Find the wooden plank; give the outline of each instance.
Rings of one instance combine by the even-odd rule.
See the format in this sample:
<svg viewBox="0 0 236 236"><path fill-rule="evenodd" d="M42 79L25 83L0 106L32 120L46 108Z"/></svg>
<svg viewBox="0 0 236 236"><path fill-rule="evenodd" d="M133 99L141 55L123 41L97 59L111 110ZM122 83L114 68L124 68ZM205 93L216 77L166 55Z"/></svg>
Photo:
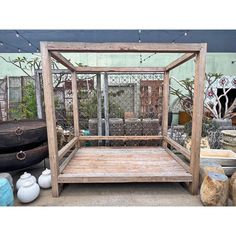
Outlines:
<svg viewBox="0 0 236 236"><path fill-rule="evenodd" d="M63 162L60 166L59 168L59 172L62 173L65 168L74 156L78 150L78 148L75 148L70 154Z"/></svg>
<svg viewBox="0 0 236 236"><path fill-rule="evenodd" d="M60 63L70 70L71 72L75 72L76 70L76 69L73 64L60 53L59 52L55 52L51 51L51 56Z"/></svg>
<svg viewBox="0 0 236 236"><path fill-rule="evenodd" d="M178 151L182 154L189 160L190 160L190 151L185 148L179 144L175 141L173 140L169 137L164 137L164 140L172 146Z"/></svg>
<svg viewBox="0 0 236 236"><path fill-rule="evenodd" d="M101 84L101 75L99 72L97 75L97 122L98 132L98 136L101 136L102 134L102 101ZM101 142L99 142L99 145L101 145Z"/></svg>
<svg viewBox="0 0 236 236"><path fill-rule="evenodd" d="M194 53L187 53L183 55L182 56L175 60L166 67L166 71L169 71L175 68L191 59L195 57L197 55Z"/></svg>
<svg viewBox="0 0 236 236"><path fill-rule="evenodd" d="M150 72L156 73L154 72L163 72L165 71L165 67L91 67L85 66L87 67L76 67L76 72L81 73L90 73L107 72L127 72L131 72L131 73L135 72L139 73Z"/></svg>
<svg viewBox="0 0 236 236"><path fill-rule="evenodd" d="M121 140L125 141L132 140L162 140L163 138L163 136L81 136L80 135L79 140L83 141L96 140Z"/></svg>
<svg viewBox="0 0 236 236"><path fill-rule="evenodd" d="M105 136L109 136L109 102L108 98L109 100L108 93L108 76L106 72L104 75L104 109L105 125ZM109 140L106 140L106 144L108 147L109 143Z"/></svg>
<svg viewBox="0 0 236 236"><path fill-rule="evenodd" d="M170 83L169 75L169 71L165 72L164 77L163 94L163 101L162 118L162 135L165 137L167 137L168 125L168 121L169 103L169 81ZM162 145L165 149L167 146L167 144L165 140L164 140Z"/></svg>
<svg viewBox="0 0 236 236"><path fill-rule="evenodd" d="M154 147L141 147L124 148L110 147L97 147L97 148L81 147L66 166L63 172L59 177L59 181L63 183L87 183L120 182L192 182L192 175L188 172L173 158L162 148Z"/></svg>
<svg viewBox="0 0 236 236"><path fill-rule="evenodd" d="M75 137L79 137L80 132L79 131L79 117L78 102L78 98L77 91L78 93L77 84L77 77L76 72L74 72L71 74L72 88L72 98L73 104L72 102L73 108L73 114L74 130L74 135ZM79 141L78 139L78 144L75 146L79 146Z"/></svg>
<svg viewBox="0 0 236 236"><path fill-rule="evenodd" d="M165 52L174 53L195 52L200 51L201 47L201 44L195 43L189 44L191 43L185 43L187 44L181 43L126 43L94 43L74 42L46 42L48 50L56 51L69 52Z"/></svg>
<svg viewBox="0 0 236 236"><path fill-rule="evenodd" d="M178 162L184 169L190 173L190 169L189 165L188 165L175 154L168 148L166 148L166 152Z"/></svg>
<svg viewBox="0 0 236 236"><path fill-rule="evenodd" d="M48 144L49 154L50 167L51 171L52 187L52 193L53 197L58 197L59 195L58 174L59 176L59 164L58 155L57 138L56 125L55 110L53 90L53 84L51 70L51 58L49 53L44 43L40 43L42 62L42 69L43 67L42 73L43 77L44 95L45 109L47 129Z"/></svg>
<svg viewBox="0 0 236 236"><path fill-rule="evenodd" d="M71 141L67 143L64 147L59 150L58 153L59 160L61 160L68 151L77 143L79 139L78 137L74 137Z"/></svg>
<svg viewBox="0 0 236 236"><path fill-rule="evenodd" d="M60 174L58 178L59 183L122 183L129 182L127 183L136 182L190 182L192 181L192 177L191 175L181 176L178 175L174 176L160 176L156 175L150 176L140 176L140 173L137 174L137 176L131 176L123 175L125 176L114 174L116 175L110 176L106 176L104 172L104 176L98 176L81 174Z"/></svg>
<svg viewBox="0 0 236 236"><path fill-rule="evenodd" d="M193 176L193 181L190 187L192 194L198 194L199 184L200 159L200 147L202 127L203 110L204 88L205 72L206 56L207 48L207 44L202 44L202 47L196 58L195 67L194 90L193 112L192 123L192 128L191 149L191 153L190 164L191 172Z"/></svg>

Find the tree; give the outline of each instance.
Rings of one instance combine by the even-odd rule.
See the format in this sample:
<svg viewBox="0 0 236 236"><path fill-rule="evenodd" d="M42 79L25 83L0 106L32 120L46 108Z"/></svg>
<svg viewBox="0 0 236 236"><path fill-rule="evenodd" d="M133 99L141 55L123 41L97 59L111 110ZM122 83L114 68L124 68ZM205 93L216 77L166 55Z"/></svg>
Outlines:
<svg viewBox="0 0 236 236"><path fill-rule="evenodd" d="M228 93L232 88L233 87L226 88L226 83L223 83L223 94L219 95L215 94L211 89L211 86L222 77L222 73L209 73L205 75L206 77L206 84L204 92L205 92L204 101L204 108L210 112L211 116L217 119L222 119L231 118L234 116L233 111L236 107L236 98L233 103L229 106L229 100L227 95ZM194 89L194 79L187 78L183 80L178 81L176 78L172 77L172 79L183 89L177 89L172 86L170 86L171 94L177 96L179 100L181 106L183 110L189 114L192 118L193 105ZM211 103L206 100L207 96L211 93L211 97L212 95L215 99L215 103ZM223 106L221 98L222 98L224 97L226 101L225 104L225 111L226 112L222 113L222 106Z"/></svg>

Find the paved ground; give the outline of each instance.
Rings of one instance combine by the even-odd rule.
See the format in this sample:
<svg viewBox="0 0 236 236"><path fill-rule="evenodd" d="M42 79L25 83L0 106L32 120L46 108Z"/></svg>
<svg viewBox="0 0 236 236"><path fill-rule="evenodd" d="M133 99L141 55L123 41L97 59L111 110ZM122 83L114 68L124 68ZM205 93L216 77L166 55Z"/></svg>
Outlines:
<svg viewBox="0 0 236 236"><path fill-rule="evenodd" d="M126 183L124 184L70 184L64 185L60 198L53 198L51 195L51 190L45 190L41 189L40 196L33 202L29 204L21 204L15 197L15 205L18 206L86 206L202 206L199 200L199 196L192 196L187 190L177 183ZM38 177L44 168L43 162L26 171L28 171L36 177ZM15 183L18 178L23 172L23 171L11 173L14 179ZM46 163L47 167L48 163Z"/></svg>

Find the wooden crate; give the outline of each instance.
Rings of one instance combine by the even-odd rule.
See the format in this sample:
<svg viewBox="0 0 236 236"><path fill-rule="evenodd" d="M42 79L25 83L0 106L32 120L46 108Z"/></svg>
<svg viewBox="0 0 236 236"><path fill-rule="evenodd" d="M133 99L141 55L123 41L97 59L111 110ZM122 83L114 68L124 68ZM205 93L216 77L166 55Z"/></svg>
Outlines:
<svg viewBox="0 0 236 236"><path fill-rule="evenodd" d="M228 175L232 175L236 170L236 153L230 150L214 149L201 149L200 155L201 159L201 163L203 161L209 162L213 162L217 163L221 165L225 171L225 174Z"/></svg>

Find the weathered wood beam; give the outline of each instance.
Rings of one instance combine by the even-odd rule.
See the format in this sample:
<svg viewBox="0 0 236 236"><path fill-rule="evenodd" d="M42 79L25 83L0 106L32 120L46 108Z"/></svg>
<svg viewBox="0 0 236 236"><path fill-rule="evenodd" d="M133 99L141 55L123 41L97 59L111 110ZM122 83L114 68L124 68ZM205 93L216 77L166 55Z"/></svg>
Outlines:
<svg viewBox="0 0 236 236"><path fill-rule="evenodd" d="M163 100L162 107L163 105L162 114L162 134L165 138L167 136L168 126L168 122L169 104L169 82L170 84L169 71L165 72L164 77L163 94ZM167 147L167 143L164 139L162 145L165 149Z"/></svg>
<svg viewBox="0 0 236 236"><path fill-rule="evenodd" d="M80 135L79 140L83 141L96 140L124 140L122 141L131 140L162 140L163 138L163 136L81 136Z"/></svg>
<svg viewBox="0 0 236 236"><path fill-rule="evenodd" d="M207 48L207 44L203 44L201 49L196 58L195 67L194 90L193 110L192 125L191 148L191 154L190 163L191 173L193 176L193 181L191 185L190 186L191 191L194 195L198 194L199 186L200 159L200 148L202 128L203 108L204 90L205 70L206 58Z"/></svg>
<svg viewBox="0 0 236 236"><path fill-rule="evenodd" d="M76 69L73 64L60 53L59 52L55 52L51 51L51 56L57 61L63 65L67 68L72 72L76 71Z"/></svg>
<svg viewBox="0 0 236 236"><path fill-rule="evenodd" d="M169 71L175 68L189 60L195 57L197 55L194 53L187 53L183 55L182 56L175 60L166 67L166 71Z"/></svg>
<svg viewBox="0 0 236 236"><path fill-rule="evenodd" d="M77 143L79 139L78 137L74 137L73 139L58 151L58 156L60 161L68 151Z"/></svg>
<svg viewBox="0 0 236 236"><path fill-rule="evenodd" d="M182 154L189 160L190 160L190 152L185 148L169 137L164 137L164 140L172 146L178 151Z"/></svg>
<svg viewBox="0 0 236 236"><path fill-rule="evenodd" d="M165 71L165 67L91 67L87 66L83 67L79 66L81 67L76 67L76 72L81 73L90 73L107 72L135 72L139 73L146 72L154 72L152 73L159 72L163 72Z"/></svg>
<svg viewBox="0 0 236 236"><path fill-rule="evenodd" d="M75 148L70 154L63 162L60 166L59 168L59 172L62 173L65 168L70 161L74 156L75 154L78 150L78 148Z"/></svg>
<svg viewBox="0 0 236 236"><path fill-rule="evenodd" d="M45 44L41 42L40 46L41 50L42 64L43 71L42 69L43 80L44 94L45 109L47 129L48 144L49 152L49 157L51 173L52 185L52 193L53 197L58 197L59 195L59 187L58 183L59 167L58 151L57 140L56 123L55 110L55 106L53 90L53 83L51 69L51 58L50 54L47 49Z"/></svg>
<svg viewBox="0 0 236 236"><path fill-rule="evenodd" d="M80 134L79 129L79 115L78 102L78 98L77 91L78 93L77 82L77 77L76 72L74 72L71 74L72 90L72 96L73 114L74 131L74 136L77 137L79 137ZM76 146L78 147L79 146L79 142Z"/></svg>
<svg viewBox="0 0 236 236"><path fill-rule="evenodd" d="M48 50L52 51L71 52L144 52L151 52L149 53L156 52L167 52L174 53L195 52L200 51L201 47L202 47L201 44L197 43L191 43L193 44L187 43L188 44L180 43L172 43L174 44L166 43L95 43L73 42L46 42Z"/></svg>
<svg viewBox="0 0 236 236"><path fill-rule="evenodd" d="M186 171L190 173L190 169L189 165L188 165L175 154L168 148L165 148L166 152L170 155L171 155L171 157L177 161Z"/></svg>

